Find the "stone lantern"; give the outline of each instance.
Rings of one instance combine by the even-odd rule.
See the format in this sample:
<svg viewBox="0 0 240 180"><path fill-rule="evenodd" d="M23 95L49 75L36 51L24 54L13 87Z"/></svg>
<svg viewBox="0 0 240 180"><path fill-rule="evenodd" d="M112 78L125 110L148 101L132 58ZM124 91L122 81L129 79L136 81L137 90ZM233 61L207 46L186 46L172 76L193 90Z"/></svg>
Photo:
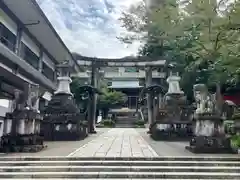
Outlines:
<svg viewBox="0 0 240 180"><path fill-rule="evenodd" d="M170 73L169 71L169 76L166 81L168 81L166 82L170 85L169 86L167 94L185 94L183 93L185 92L181 91L179 83L181 79L180 75L179 77L179 72L177 72L176 66L175 66L171 64L169 66Z"/></svg>
<svg viewBox="0 0 240 180"><path fill-rule="evenodd" d="M45 140L55 140L53 141L62 140L77 140L83 138L87 136L86 130L88 126L85 126L81 117L80 110L76 104L72 94L70 90L70 84L72 81L70 77L71 69L72 67L68 63L64 63L57 66L58 72L58 84L57 89L54 93L51 100L46 108L44 112L44 116L42 129L44 136Z"/></svg>
<svg viewBox="0 0 240 180"><path fill-rule="evenodd" d="M169 75L166 81L167 81L168 85L168 89L166 93L163 98L163 102L161 107L156 113L156 121L151 127L151 137L156 140L180 140L189 138L192 134L191 129L191 108L188 106L186 97L180 87L180 83L181 78L179 74L175 65L171 64L170 63L169 67Z"/></svg>
<svg viewBox="0 0 240 180"><path fill-rule="evenodd" d="M65 94L72 95L71 91L70 90L70 84L72 81L70 77L71 67L67 64L61 64L57 66L58 72L59 74L57 79L58 81L58 87L56 91L55 90L54 94Z"/></svg>

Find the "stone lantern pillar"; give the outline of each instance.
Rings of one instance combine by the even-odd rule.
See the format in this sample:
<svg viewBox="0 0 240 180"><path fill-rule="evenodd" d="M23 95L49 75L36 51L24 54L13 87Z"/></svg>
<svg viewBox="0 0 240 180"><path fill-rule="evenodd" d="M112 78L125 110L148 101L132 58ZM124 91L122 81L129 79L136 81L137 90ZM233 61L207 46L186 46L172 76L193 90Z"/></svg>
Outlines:
<svg viewBox="0 0 240 180"><path fill-rule="evenodd" d="M176 69L173 65L169 65L169 71L170 69L169 76L166 81L168 81L166 82L170 85L169 86L167 94L184 94L184 93L180 88L179 81L180 83L181 77L180 78L179 74Z"/></svg>
<svg viewBox="0 0 240 180"><path fill-rule="evenodd" d="M57 79L58 81L58 85L57 90L53 93L56 94L67 94L72 96L72 94L70 90L70 84L72 81L70 77L70 74L71 70L69 65L67 64L61 64L57 66L58 72L59 74Z"/></svg>

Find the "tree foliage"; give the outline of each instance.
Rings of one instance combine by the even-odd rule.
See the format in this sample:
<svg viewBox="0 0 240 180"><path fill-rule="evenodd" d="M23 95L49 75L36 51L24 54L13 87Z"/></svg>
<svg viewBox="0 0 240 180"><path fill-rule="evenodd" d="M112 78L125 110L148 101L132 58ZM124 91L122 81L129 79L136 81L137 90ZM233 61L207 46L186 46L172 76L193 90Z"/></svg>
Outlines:
<svg viewBox="0 0 240 180"><path fill-rule="evenodd" d="M85 82L85 80L80 78L75 77L73 78L72 79L72 83L70 85L71 92L73 93L74 97L75 100L77 105L80 106L87 103L87 101L83 99L82 95L83 93L82 91L81 93L80 87L84 85L86 85Z"/></svg>
<svg viewBox="0 0 240 180"><path fill-rule="evenodd" d="M101 89L103 94L99 96L99 98L98 105L100 109L108 109L123 105L127 100L127 98L126 94L123 93L119 91L112 90L108 89L110 88L104 87Z"/></svg>
<svg viewBox="0 0 240 180"><path fill-rule="evenodd" d="M106 109L113 108L117 106L121 105L126 102L127 98L126 94L123 93L119 91L111 90L108 88L107 87L106 82L103 80L102 80L98 83L100 83L100 90L102 94L99 96L98 101L98 108L102 109L102 108ZM87 104L88 100L83 98L83 93L85 93L81 91L81 86L86 85L84 79L79 78L75 77L77 78L72 78L73 80L70 86L71 90L71 91L73 94L77 104L80 106L78 107L87 107Z"/></svg>
<svg viewBox="0 0 240 180"><path fill-rule="evenodd" d="M120 38L123 42L132 42L140 39L146 43L139 49L139 54L150 56L159 56L169 61L175 62L182 67L183 87L189 88L191 84L198 82L206 83L210 85L214 82L219 82L223 84L230 83L237 83L240 79L240 60L240 24L238 19L240 16L240 0L191 0L180 1L172 0L162 1L150 9L142 2L131 7L128 13L123 13L121 20L123 25L130 33ZM138 12L140 8L141 13Z"/></svg>

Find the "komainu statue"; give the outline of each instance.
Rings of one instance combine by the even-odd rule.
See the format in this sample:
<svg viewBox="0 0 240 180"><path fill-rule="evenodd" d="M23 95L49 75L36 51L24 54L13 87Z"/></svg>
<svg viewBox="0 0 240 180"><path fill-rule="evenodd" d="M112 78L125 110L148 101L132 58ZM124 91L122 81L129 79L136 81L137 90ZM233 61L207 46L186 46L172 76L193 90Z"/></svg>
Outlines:
<svg viewBox="0 0 240 180"><path fill-rule="evenodd" d="M194 91L193 89L194 95L194 97L196 102L197 108L195 112L197 114L201 114L205 113L214 114L216 110L215 95L209 93L207 87L203 84L198 84L194 86Z"/></svg>
<svg viewBox="0 0 240 180"><path fill-rule="evenodd" d="M193 89L194 91L194 95L197 106L197 108L194 114L194 124L193 129L194 135L190 142L189 146L185 147L190 151L196 153L232 153L233 151L231 147L229 138L225 136L223 120L222 113L222 106L223 102L221 99L220 93L218 88L216 88L216 93L212 94L209 93L206 84L196 84Z"/></svg>

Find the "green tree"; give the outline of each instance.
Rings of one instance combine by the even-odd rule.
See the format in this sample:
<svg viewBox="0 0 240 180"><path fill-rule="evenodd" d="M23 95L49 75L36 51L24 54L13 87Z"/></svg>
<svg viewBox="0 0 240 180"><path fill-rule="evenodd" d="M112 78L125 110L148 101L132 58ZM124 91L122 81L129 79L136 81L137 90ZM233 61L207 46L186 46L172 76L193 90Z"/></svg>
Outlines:
<svg viewBox="0 0 240 180"><path fill-rule="evenodd" d="M84 92L82 92L80 87L87 84L85 84L86 81L84 79L76 77L73 77L72 79L72 83L70 85L71 92L73 93L75 101L79 108L83 108L86 109L88 100L83 98L83 96Z"/></svg>
<svg viewBox="0 0 240 180"><path fill-rule="evenodd" d="M127 101L127 95L119 91L111 90L105 86L106 87L102 87L101 92L103 93L99 96L98 101L98 109L100 109L104 112L103 113L104 118L106 118L107 114L109 110L109 109L113 108L120 107Z"/></svg>
<svg viewBox="0 0 240 180"><path fill-rule="evenodd" d="M239 62L237 61L239 58L239 39L240 41L239 30L240 27L238 21L240 11L239 4L239 0L234 1L226 0L222 0L218 1L214 0L208 1L197 0L191 1L181 1L181 4L172 0L168 1L164 1L150 11L141 4L142 13L139 17L136 11L140 8L131 8L129 13L124 13L122 18L123 26L134 34L135 33L141 32L141 38L146 42L140 51L141 54L151 56L161 56L166 59L175 62L183 67L183 82L183 86L190 88L190 84L194 84L196 81L210 84L213 82L219 82L223 84L229 82L238 81L239 77ZM138 40L139 36L134 35L130 39L128 35L121 39L124 40Z"/></svg>
<svg viewBox="0 0 240 180"><path fill-rule="evenodd" d="M139 49L139 54L144 56L157 57L165 59L170 63L174 62L183 68L184 68L195 59L190 55L185 53L185 48L191 47L191 43L194 39L195 30L191 27L186 31L186 23L183 14L179 10L178 5L175 0L171 0L167 1L164 1L154 8L149 10L143 3L141 3L132 7L131 8L129 13L124 13L122 18L120 19L122 22L124 27L133 34L139 34L141 35L129 37L128 34L120 39L125 42L129 43L140 38L146 43ZM141 13L137 13L139 9L141 9ZM188 88L190 92L189 85L185 85ZM134 20L138 18L138 21ZM141 8L136 7L140 6Z"/></svg>
<svg viewBox="0 0 240 180"><path fill-rule="evenodd" d="M235 23L231 19L231 11L234 6L227 0L215 1L217 0L205 1L196 0L189 3L183 8L185 15L184 19L189 22L184 29L189 29L189 26L193 27L195 32L194 37L194 41L192 41L191 47L184 50L186 54L191 55L196 59L187 66L188 70L197 70L207 72L208 76L208 82L216 82L225 83L229 78L226 74L232 74L233 67L235 68L237 64L230 64L231 67L227 66L226 62L229 62L230 58L233 54L232 49L226 46L234 46L239 43L239 32L233 28L233 23L235 27ZM236 39L238 39L238 43L237 44Z"/></svg>
<svg viewBox="0 0 240 180"><path fill-rule="evenodd" d="M104 117L107 114L110 108L114 108L118 107L122 105L127 101L127 95L119 91L111 90L107 87L106 80L105 82L102 78L99 83L100 83L100 90L102 94L98 96L97 108L102 110L104 113ZM83 85L87 85L85 84L85 80L77 77L73 78L72 77L72 82L70 86L71 90L72 94L73 93L75 100L79 107L79 108L83 108L86 109L87 107L88 99L84 99L84 93L81 88Z"/></svg>

